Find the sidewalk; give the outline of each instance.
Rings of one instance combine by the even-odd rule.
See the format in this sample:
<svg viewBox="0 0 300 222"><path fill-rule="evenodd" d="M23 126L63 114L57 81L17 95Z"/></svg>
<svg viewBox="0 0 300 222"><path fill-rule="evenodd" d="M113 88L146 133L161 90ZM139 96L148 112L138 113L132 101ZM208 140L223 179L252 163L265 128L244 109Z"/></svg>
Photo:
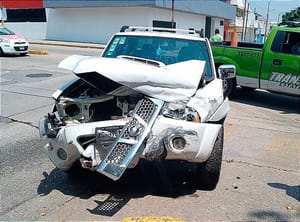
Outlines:
<svg viewBox="0 0 300 222"><path fill-rule="evenodd" d="M102 44L88 43L72 42L61 41L45 40L28 40L29 44L47 45L60 46L72 47L87 48L104 49L106 45Z"/></svg>

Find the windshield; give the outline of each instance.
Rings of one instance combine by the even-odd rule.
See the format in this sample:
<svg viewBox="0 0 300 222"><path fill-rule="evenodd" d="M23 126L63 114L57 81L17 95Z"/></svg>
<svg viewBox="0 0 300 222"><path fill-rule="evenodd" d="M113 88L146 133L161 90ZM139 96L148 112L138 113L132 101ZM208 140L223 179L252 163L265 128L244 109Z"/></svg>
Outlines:
<svg viewBox="0 0 300 222"><path fill-rule="evenodd" d="M0 35L14 35L15 33L4 27L0 27Z"/></svg>
<svg viewBox="0 0 300 222"><path fill-rule="evenodd" d="M183 39L175 38L158 37L148 36L128 36L116 35L110 43L103 55L105 57L114 58L118 56L123 55L138 57L158 61L163 63L167 65L185 61L190 60L202 60L206 61L206 77L210 78L212 77L211 64L210 58L207 49L208 48L205 41L199 41Z"/></svg>

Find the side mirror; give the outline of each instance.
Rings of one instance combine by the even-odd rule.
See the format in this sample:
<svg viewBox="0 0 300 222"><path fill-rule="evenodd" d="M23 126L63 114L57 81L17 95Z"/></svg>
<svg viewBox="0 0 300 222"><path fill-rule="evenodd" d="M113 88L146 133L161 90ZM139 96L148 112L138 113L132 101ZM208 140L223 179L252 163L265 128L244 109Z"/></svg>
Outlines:
<svg viewBox="0 0 300 222"><path fill-rule="evenodd" d="M221 78L223 80L233 78L237 77L236 76L236 69L235 65L229 65L225 64L227 65L222 65L218 67L218 72L219 78Z"/></svg>

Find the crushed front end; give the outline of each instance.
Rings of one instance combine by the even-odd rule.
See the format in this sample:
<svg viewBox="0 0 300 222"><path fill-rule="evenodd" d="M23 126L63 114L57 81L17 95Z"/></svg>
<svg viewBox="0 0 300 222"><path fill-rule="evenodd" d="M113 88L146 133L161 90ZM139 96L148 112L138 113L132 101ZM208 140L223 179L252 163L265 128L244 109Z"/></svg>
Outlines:
<svg viewBox="0 0 300 222"><path fill-rule="evenodd" d="M54 93L55 105L49 114L41 118L39 125L40 135L47 140L44 150L56 167L68 171L77 161L81 162L82 167L99 172L114 180L119 179L127 168L134 168L141 158L151 161L164 159L169 160L173 159L199 163L205 162L209 158L222 125L221 120L225 118L228 111L228 100L223 100L222 89L222 81L217 79L197 91L200 82L190 81L195 89L191 90L188 84L182 85L183 91L174 95L172 90L181 91L172 86L176 84L176 78L170 83L163 83L164 88L154 81L136 84L137 80L133 78L129 82L134 85L129 87L119 81L111 81L109 74L105 75L99 71L81 72L77 74L80 78L75 79L66 84ZM158 67L150 69L152 76L162 71L167 72L165 67ZM198 67L204 64L194 62L186 65L194 65ZM140 68L145 72L149 65ZM175 69L171 66L173 76ZM128 61L124 64L128 67Z"/></svg>

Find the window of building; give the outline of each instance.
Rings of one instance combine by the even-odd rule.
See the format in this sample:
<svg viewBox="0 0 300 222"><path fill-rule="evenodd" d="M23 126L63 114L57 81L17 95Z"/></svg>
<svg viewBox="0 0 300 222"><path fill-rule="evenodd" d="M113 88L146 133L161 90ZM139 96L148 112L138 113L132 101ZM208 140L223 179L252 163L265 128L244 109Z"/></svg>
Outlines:
<svg viewBox="0 0 300 222"><path fill-rule="evenodd" d="M243 17L244 13L244 10L239 8L237 8L236 12L236 16L239 17Z"/></svg>
<svg viewBox="0 0 300 222"><path fill-rule="evenodd" d="M169 21L163 21L157 20L153 20L153 27L169 28L176 28L176 22L173 22L173 23Z"/></svg>
<svg viewBox="0 0 300 222"><path fill-rule="evenodd" d="M44 8L40 9L7 9L7 21L5 22L46 22L46 13Z"/></svg>

